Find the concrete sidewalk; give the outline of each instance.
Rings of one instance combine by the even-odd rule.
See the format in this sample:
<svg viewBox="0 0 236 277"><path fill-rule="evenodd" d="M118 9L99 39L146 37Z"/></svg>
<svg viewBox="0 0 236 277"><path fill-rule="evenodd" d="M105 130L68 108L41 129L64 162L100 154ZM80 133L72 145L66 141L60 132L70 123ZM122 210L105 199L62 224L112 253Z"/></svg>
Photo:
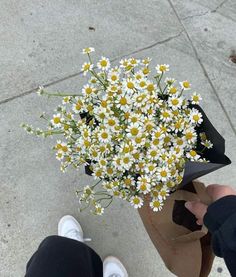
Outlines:
<svg viewBox="0 0 236 277"><path fill-rule="evenodd" d="M14 277L23 276L26 262L39 243L45 236L56 233L58 219L65 214L71 214L78 218L84 228L85 234L93 239L90 245L103 257L110 254L116 255L123 261L132 277L173 276L165 268L146 232L136 211L123 201L116 201L103 217L95 217L86 213L78 214L78 204L74 191L92 181L85 173L83 168L79 171L70 170L65 175L59 171L59 164L50 150L53 140L44 140L27 135L19 126L23 121L42 126L39 116L43 111L50 112L57 105L57 100L37 97L34 92L39 85L47 86L48 90L78 92L84 81L81 77L80 68L84 58L80 53L82 48L92 46L96 48L96 57L103 55L109 57L115 62L125 56L130 56L135 51L134 57L152 57L155 63L169 63L171 70L169 75L180 80L188 79L203 98L202 107L214 125L226 140L226 153L232 161L231 165L207 176L202 180L213 183L225 183L236 187L236 96L235 92L236 82L236 65L230 57L236 48L236 0L202 0L165 0L107 1L89 0L85 1L67 0L48 1L26 0L2 0L0 4L0 161L0 261L0 277ZM230 276L223 262L217 258L210 276Z"/></svg>

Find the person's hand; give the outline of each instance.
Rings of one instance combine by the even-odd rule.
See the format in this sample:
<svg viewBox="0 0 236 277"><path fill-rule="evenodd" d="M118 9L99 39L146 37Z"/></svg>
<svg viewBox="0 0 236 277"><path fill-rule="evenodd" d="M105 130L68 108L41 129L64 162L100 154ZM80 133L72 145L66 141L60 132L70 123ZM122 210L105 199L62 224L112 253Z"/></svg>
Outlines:
<svg viewBox="0 0 236 277"><path fill-rule="evenodd" d="M228 186L223 185L219 185L213 184L214 185L209 185L206 189L206 190L208 194L211 198L213 202L225 196L232 195L236 195L236 191L230 187ZM185 207L191 212L194 214L197 220L196 222L198 225L202 225L203 223L203 218L207 210L207 208L208 206L204 204L199 201L195 201L191 202L189 201L185 203Z"/></svg>

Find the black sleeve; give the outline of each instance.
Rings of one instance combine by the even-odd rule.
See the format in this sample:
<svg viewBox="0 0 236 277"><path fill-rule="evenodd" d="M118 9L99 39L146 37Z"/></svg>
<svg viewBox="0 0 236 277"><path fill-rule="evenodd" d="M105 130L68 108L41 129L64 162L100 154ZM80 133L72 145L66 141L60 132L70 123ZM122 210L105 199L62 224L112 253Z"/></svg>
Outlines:
<svg viewBox="0 0 236 277"><path fill-rule="evenodd" d="M215 255L224 258L226 264L232 276L236 276L236 196L230 195L231 196L226 196L218 200L212 204L208 207L207 212L204 217L204 223L212 235L212 245Z"/></svg>

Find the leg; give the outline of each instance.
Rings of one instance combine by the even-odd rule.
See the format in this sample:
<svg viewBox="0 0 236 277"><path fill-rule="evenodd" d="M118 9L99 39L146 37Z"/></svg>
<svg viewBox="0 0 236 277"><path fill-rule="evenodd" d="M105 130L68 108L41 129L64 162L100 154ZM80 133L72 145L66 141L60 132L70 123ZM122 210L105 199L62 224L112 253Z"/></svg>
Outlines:
<svg viewBox="0 0 236 277"><path fill-rule="evenodd" d="M38 249L27 264L27 269L25 277L81 277L98 277L103 276L103 265L101 260L99 256L89 247L82 242L71 239L65 237L55 236L50 236L45 239L40 245Z"/></svg>
<svg viewBox="0 0 236 277"><path fill-rule="evenodd" d="M90 239L84 239L82 228L77 220L71 216L68 215L61 218L58 227L58 236L51 236L46 238L40 245L38 249L28 262L25 277L104 277L128 277L128 273L122 263L115 257L110 256L105 259L103 264L101 259L94 251L83 242Z"/></svg>

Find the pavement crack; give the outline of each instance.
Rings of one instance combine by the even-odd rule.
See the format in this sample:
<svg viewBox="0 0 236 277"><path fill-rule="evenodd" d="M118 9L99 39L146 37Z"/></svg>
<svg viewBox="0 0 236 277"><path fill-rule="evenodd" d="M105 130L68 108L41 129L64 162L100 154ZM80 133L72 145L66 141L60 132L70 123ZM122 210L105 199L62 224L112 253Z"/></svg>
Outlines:
<svg viewBox="0 0 236 277"><path fill-rule="evenodd" d="M190 18L199 17L203 16L211 12L209 11L205 11L207 12L192 15L184 17L185 18L181 18L182 21L183 19L183 21Z"/></svg>
<svg viewBox="0 0 236 277"><path fill-rule="evenodd" d="M179 18L183 21L187 19L198 17L204 16L208 14L214 13L218 11L218 9L219 9L229 0L225 0L221 2L217 7L212 10L209 10L205 12L200 13L187 16L183 18Z"/></svg>
<svg viewBox="0 0 236 277"><path fill-rule="evenodd" d="M158 41L148 46L141 48L129 53L122 56L123 57L115 58L117 59L131 55L141 52L145 50L150 49L158 45L164 44L180 36L181 36L181 35L184 31L183 29L182 31L175 35L171 36L170 37L165 39L161 41Z"/></svg>
<svg viewBox="0 0 236 277"><path fill-rule="evenodd" d="M222 1L214 10L211 10L211 13L217 12L217 10L223 6L227 1L228 3L228 0L226 0Z"/></svg>
<svg viewBox="0 0 236 277"><path fill-rule="evenodd" d="M206 78L210 86L218 101L221 108L225 115L234 134L236 137L236 129L233 124L228 113L226 108L225 108L213 83L205 67L200 58L197 50L186 28L175 8L171 0L167 0L172 9L176 16L186 35L189 41L194 52L196 58L199 63ZM219 9L227 0L226 0L219 4L216 9Z"/></svg>
<svg viewBox="0 0 236 277"><path fill-rule="evenodd" d="M164 44L180 36L184 31L183 29L182 31L175 35L169 37L161 41L158 41L152 44L147 46L128 53L123 55L118 56L112 59L111 58L111 62L114 62L118 60L134 54L136 54L145 50L150 49L158 45ZM36 87L24 92L14 96L4 99L0 101L0 105L3 104L4 104L13 100L19 98L29 95L35 92L38 88L39 87ZM46 88L48 87L59 83L70 79L78 76L82 74L82 71L75 73L72 74L56 80L45 84L42 84L42 86Z"/></svg>

